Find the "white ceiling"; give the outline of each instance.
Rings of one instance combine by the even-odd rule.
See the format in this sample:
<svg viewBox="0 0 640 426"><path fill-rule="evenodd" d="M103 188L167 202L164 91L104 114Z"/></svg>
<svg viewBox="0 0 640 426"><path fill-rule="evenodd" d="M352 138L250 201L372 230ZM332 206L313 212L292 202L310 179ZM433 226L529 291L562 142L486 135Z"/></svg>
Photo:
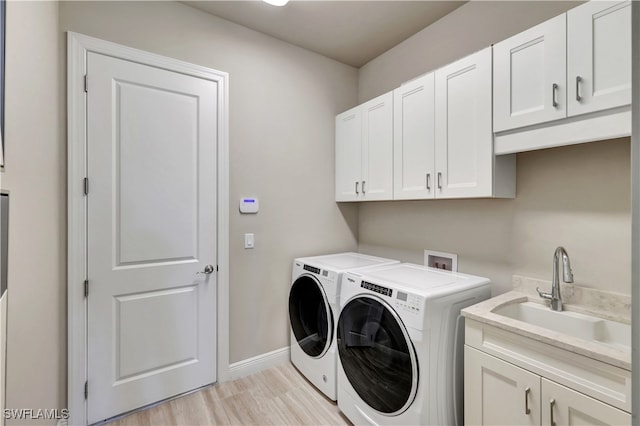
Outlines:
<svg viewBox="0 0 640 426"><path fill-rule="evenodd" d="M183 1L188 5L236 23L358 68L465 3L461 0L451 1L355 1L295 0L283 7L275 7L259 1Z"/></svg>

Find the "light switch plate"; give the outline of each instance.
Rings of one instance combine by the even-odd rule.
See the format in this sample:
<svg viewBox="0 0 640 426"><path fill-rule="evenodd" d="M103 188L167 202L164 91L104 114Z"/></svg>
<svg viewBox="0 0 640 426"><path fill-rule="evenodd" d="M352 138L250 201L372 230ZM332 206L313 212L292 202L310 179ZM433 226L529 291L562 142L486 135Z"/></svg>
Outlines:
<svg viewBox="0 0 640 426"><path fill-rule="evenodd" d="M247 249L253 249L254 247L254 234L252 233L246 233L248 234L244 234L244 248Z"/></svg>

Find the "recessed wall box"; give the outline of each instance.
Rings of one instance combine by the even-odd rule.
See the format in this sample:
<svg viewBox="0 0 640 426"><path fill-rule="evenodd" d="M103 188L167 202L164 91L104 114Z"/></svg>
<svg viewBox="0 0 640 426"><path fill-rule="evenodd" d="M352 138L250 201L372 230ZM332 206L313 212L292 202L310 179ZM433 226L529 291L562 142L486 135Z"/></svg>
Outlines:
<svg viewBox="0 0 640 426"><path fill-rule="evenodd" d="M254 214L258 212L259 208L259 200L256 198L243 197L240 201L239 209L241 213L246 214Z"/></svg>
<svg viewBox="0 0 640 426"><path fill-rule="evenodd" d="M457 264L457 254L448 253L429 250L424 250L424 262L425 266L456 272L458 271Z"/></svg>

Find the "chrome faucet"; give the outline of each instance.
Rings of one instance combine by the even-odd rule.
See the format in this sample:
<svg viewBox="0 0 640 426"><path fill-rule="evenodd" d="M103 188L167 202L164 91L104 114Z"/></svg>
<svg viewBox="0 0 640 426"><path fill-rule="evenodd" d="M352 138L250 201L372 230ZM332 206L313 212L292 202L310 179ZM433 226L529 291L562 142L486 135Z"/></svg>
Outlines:
<svg viewBox="0 0 640 426"><path fill-rule="evenodd" d="M553 263L552 293L545 293L536 288L539 295L542 298L550 301L550 308L555 311L563 311L563 304L560 290L559 273L559 258L562 257L563 277L563 281L566 283L573 283L573 276L570 264L569 256L563 247L557 247L554 254Z"/></svg>

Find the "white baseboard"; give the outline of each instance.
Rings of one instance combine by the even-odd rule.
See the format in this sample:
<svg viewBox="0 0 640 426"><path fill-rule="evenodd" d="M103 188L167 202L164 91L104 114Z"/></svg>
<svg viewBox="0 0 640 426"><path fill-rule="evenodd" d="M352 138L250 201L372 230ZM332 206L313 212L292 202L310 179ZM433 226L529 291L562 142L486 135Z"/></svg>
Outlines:
<svg viewBox="0 0 640 426"><path fill-rule="evenodd" d="M244 360L229 365L229 379L232 380L238 379L261 371L273 367L284 364L290 361L290 348L289 346L263 354Z"/></svg>

